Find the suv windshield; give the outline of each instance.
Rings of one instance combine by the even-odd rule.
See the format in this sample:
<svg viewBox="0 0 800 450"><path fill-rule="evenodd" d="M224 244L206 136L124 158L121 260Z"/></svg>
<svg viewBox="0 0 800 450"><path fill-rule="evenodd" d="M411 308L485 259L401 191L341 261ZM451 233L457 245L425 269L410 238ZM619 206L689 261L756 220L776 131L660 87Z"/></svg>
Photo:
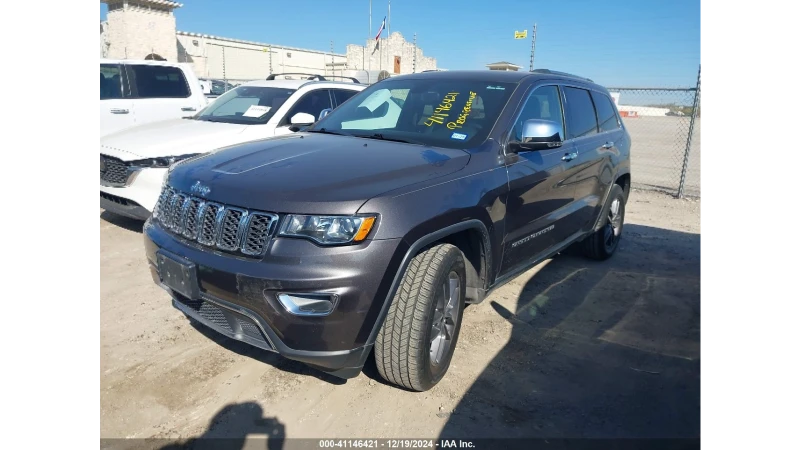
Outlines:
<svg viewBox="0 0 800 450"><path fill-rule="evenodd" d="M273 116L275 112L295 91L294 89L263 87L255 86L240 86L227 92L219 97L206 108L199 112L194 118L198 120L242 124L264 124Z"/></svg>
<svg viewBox="0 0 800 450"><path fill-rule="evenodd" d="M463 149L479 145L485 140L517 84L488 82L480 80L451 80L438 77L434 79L406 79L384 80L359 93L318 122L309 131L331 132L357 136L409 142L442 147Z"/></svg>

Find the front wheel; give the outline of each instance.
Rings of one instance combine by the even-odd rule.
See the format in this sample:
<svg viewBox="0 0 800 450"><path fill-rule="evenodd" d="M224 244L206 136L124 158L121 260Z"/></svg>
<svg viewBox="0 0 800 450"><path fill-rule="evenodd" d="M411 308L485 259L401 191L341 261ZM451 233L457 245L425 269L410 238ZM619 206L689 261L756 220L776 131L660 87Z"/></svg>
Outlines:
<svg viewBox="0 0 800 450"><path fill-rule="evenodd" d="M461 251L451 244L440 244L423 251L413 258L392 301L385 321L375 343L375 359L378 370L382 377L391 383L416 391L427 391L441 380L449 367L458 339L465 302L465 265Z"/></svg>
<svg viewBox="0 0 800 450"><path fill-rule="evenodd" d="M621 186L614 184L608 198L608 206L605 210L602 227L584 240L583 244L583 248L585 256L598 260L604 260L609 258L613 255L617 248L622 235L624 222L625 206L626 201L624 192Z"/></svg>

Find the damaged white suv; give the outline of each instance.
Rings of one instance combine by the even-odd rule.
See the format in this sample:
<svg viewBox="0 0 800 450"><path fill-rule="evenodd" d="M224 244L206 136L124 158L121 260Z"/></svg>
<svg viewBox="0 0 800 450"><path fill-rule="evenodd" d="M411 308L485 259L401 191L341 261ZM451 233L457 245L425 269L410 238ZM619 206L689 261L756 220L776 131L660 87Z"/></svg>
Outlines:
<svg viewBox="0 0 800 450"><path fill-rule="evenodd" d="M170 164L186 158L239 143L292 133L311 124L366 87L353 78L348 82L331 81L323 76L308 74L272 74L267 79L245 83L223 94L194 116L185 118L156 122L127 129L101 138L100 149L100 206L107 211L132 218L144 220L151 214L159 196L164 174ZM275 79L281 76L285 78L294 76L302 79Z"/></svg>

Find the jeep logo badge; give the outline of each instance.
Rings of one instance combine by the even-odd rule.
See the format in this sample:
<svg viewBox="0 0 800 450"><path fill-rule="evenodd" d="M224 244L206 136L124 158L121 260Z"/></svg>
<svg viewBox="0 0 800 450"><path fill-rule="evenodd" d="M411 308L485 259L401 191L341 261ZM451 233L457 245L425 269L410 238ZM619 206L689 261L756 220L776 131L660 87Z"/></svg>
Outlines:
<svg viewBox="0 0 800 450"><path fill-rule="evenodd" d="M197 181L196 183L192 185L190 189L192 193L193 193L197 194L201 196L205 196L210 193L211 189L207 186L203 185L200 181Z"/></svg>

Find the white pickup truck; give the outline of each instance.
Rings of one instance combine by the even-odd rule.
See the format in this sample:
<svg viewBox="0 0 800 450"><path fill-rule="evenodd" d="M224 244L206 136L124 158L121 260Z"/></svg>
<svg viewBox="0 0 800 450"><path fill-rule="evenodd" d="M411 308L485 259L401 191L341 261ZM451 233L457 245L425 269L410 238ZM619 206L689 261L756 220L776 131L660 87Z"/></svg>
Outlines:
<svg viewBox="0 0 800 450"><path fill-rule="evenodd" d="M190 65L163 61L141 60L116 60L100 59L100 137L128 128L152 122L193 116L208 104L201 85Z"/></svg>

